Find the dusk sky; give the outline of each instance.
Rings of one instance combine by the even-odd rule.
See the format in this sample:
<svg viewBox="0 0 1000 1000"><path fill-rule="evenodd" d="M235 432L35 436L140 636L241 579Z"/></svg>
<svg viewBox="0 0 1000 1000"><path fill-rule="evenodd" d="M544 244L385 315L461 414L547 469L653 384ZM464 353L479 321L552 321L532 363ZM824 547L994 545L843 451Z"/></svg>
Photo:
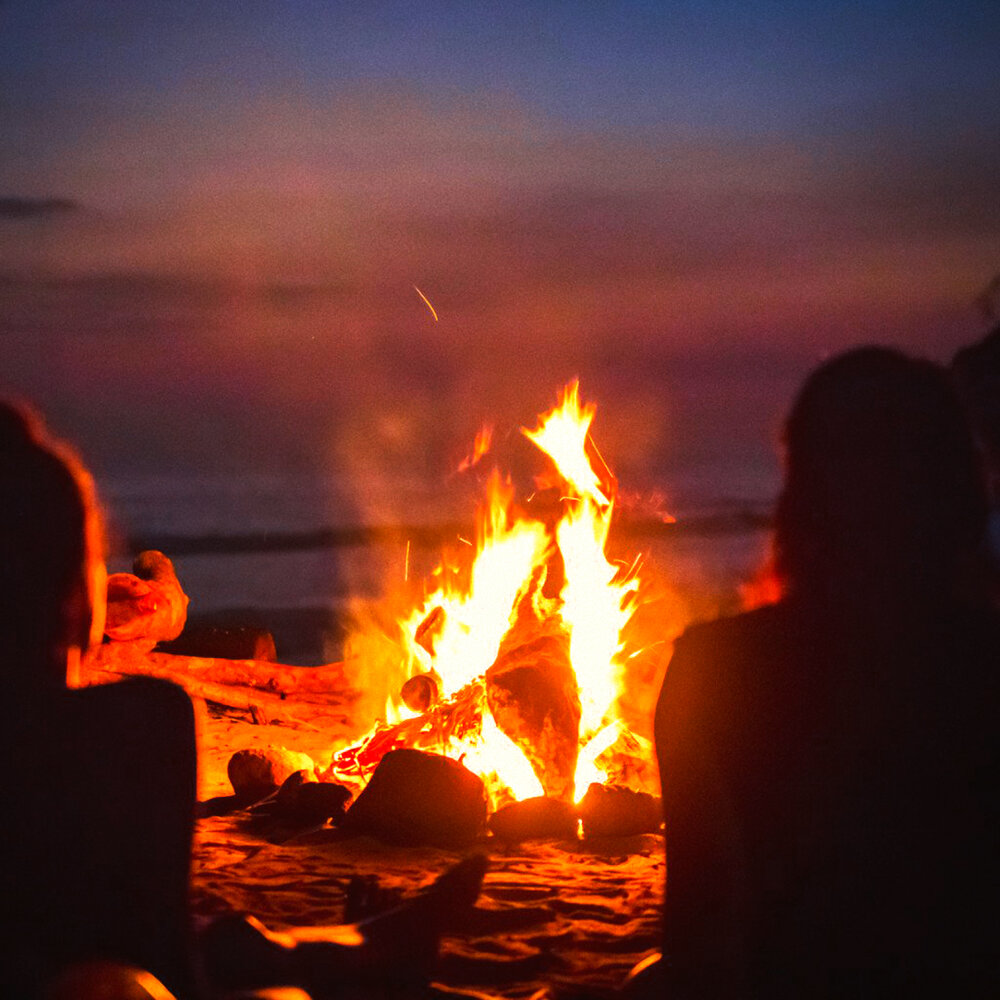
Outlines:
<svg viewBox="0 0 1000 1000"><path fill-rule="evenodd" d="M818 359L850 345L878 340L945 360L988 326L973 303L1000 268L1000 3L982 2L763 3L429 2L46 2L0 2L0 383L5 393L29 397L103 470L323 465L375 474L402 467L445 469L484 420L528 422L572 375L599 405L603 445L618 469L637 475L766 460L791 393ZM434 303L437 323L413 286Z"/></svg>

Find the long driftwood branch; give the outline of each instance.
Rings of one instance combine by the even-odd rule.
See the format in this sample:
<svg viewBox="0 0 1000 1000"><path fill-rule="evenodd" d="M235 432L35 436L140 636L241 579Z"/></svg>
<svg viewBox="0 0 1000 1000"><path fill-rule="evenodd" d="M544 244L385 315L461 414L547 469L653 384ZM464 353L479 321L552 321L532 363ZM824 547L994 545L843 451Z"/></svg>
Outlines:
<svg viewBox="0 0 1000 1000"><path fill-rule="evenodd" d="M144 675L164 678L179 684L192 696L237 709L247 710L264 720L309 725L308 717L336 714L355 698L344 663L335 663L314 667L301 667L261 661L193 657L154 652L141 642L109 642L97 647L85 660L82 681L86 684L101 683L124 676Z"/></svg>

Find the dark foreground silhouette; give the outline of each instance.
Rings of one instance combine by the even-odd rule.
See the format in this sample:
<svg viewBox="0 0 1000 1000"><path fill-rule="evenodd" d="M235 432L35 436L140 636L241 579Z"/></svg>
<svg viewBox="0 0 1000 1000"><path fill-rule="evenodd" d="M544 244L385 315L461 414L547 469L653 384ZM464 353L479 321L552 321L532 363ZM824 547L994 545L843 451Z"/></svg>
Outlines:
<svg viewBox="0 0 1000 1000"><path fill-rule="evenodd" d="M4 951L0 967L0 996L14 1000L127 1000L145 997L192 1000L214 990L296 985L314 991L314 1000L343 994L379 996L426 982L444 929L459 922L476 900L486 867L484 858L466 858L410 903L355 925L275 934L251 919L227 919L193 940L187 901L195 796L195 739L192 705L176 685L144 678L82 690L71 690L81 656L102 635L106 594L100 519L90 478L79 460L27 413L0 403L0 650L7 710L2 732L7 763L0 891Z"/></svg>
<svg viewBox="0 0 1000 1000"><path fill-rule="evenodd" d="M981 560L987 506L973 446L945 372L930 364L875 348L850 352L824 365L808 380L793 409L786 430L786 480L777 515L774 557L785 597L774 605L688 630L677 643L657 705L655 728L666 818L667 872L663 962L643 976L642 986L665 997L890 997L936 989L948 996L997 996L998 694L1000 626L987 604Z"/></svg>

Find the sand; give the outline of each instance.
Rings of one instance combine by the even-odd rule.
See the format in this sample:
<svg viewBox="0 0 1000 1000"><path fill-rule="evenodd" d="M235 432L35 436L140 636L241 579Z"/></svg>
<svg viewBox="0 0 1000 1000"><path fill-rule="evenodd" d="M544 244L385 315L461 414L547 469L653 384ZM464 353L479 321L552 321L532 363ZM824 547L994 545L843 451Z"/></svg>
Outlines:
<svg viewBox="0 0 1000 1000"><path fill-rule="evenodd" d="M469 849L488 854L489 867L477 908L445 941L429 995L465 994L520 998L568 994L601 996L613 992L633 966L658 946L664 867L663 837L647 835L594 841L538 841L508 847L486 838ZM304 833L282 843L272 843L246 825L245 814L199 820L197 827L193 871L193 905L196 916L205 917L233 911L253 914L273 928L340 923L344 918L347 885L354 876L375 878L389 901L408 897L461 858L463 854L432 848L398 848L367 838L342 839L332 828ZM226 715L202 712L199 730L199 795L202 799L231 792L225 769L232 752L243 747L278 745L322 759L344 735L321 728L257 725Z"/></svg>

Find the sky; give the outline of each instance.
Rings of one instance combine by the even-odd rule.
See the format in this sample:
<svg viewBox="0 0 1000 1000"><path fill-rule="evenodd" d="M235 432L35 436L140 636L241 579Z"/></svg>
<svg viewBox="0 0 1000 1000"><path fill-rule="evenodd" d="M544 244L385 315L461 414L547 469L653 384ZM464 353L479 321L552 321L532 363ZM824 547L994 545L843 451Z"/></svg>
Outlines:
<svg viewBox="0 0 1000 1000"><path fill-rule="evenodd" d="M773 480L779 423L801 378L822 358L858 343L879 342L945 360L989 326L975 301L1000 269L1000 5L996 1L847 3L347 2L0 1L0 392L33 400L103 474L318 467L356 476L437 475L455 462L484 420L516 427L553 403L559 386L576 375L599 408L596 432L614 467L634 479L710 480L718 491L754 493Z"/></svg>

